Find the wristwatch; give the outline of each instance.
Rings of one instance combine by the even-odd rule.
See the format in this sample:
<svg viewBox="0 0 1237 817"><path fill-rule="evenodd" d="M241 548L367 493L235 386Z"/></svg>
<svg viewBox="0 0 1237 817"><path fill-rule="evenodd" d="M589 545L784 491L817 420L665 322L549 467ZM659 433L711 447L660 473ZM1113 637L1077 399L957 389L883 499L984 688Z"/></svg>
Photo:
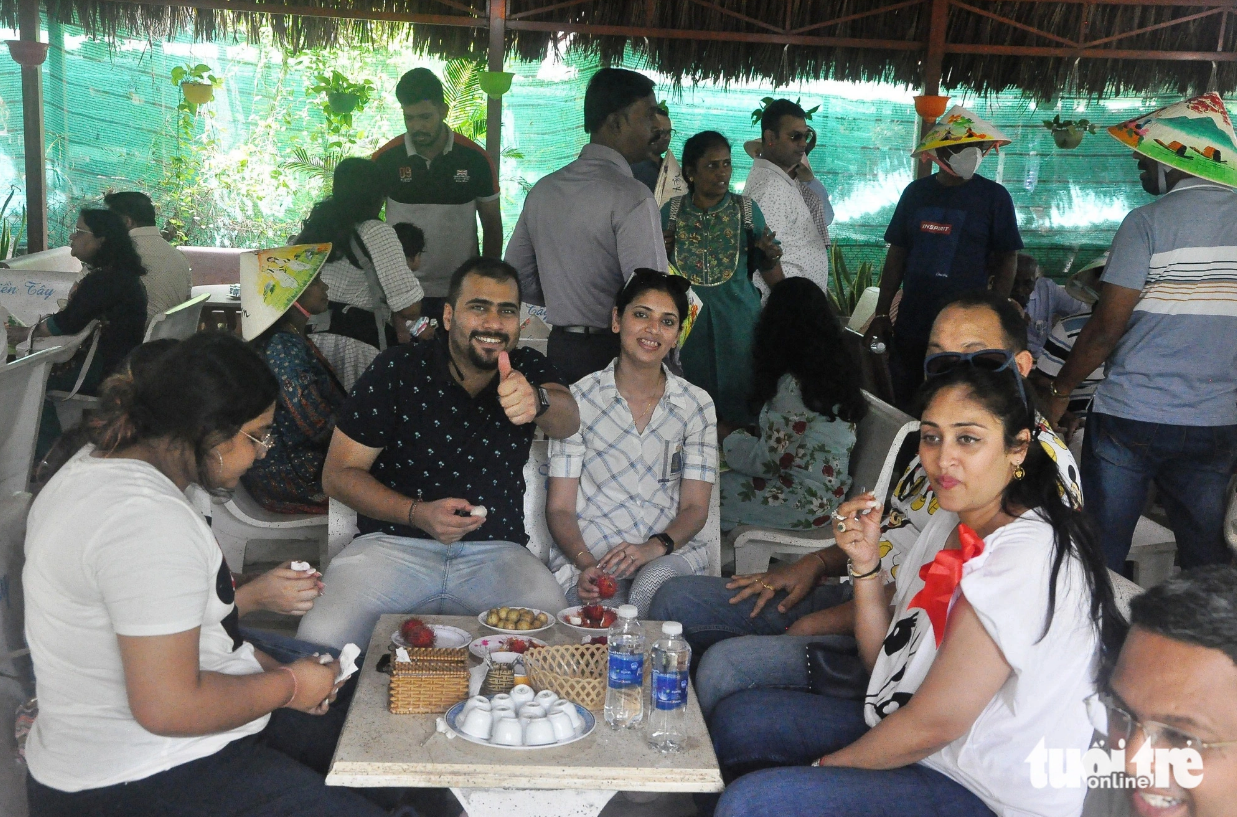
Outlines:
<svg viewBox="0 0 1237 817"><path fill-rule="evenodd" d="M1068 391L1063 394L1058 392L1056 384L1054 379L1049 385L1052 396L1059 399L1064 399L1069 397L1071 393Z"/></svg>
<svg viewBox="0 0 1237 817"><path fill-rule="evenodd" d="M673 552L675 548L675 543L672 537L670 537L666 532L654 533L650 538L658 540L665 544L667 549L666 552L667 555Z"/></svg>
<svg viewBox="0 0 1237 817"><path fill-rule="evenodd" d="M852 581L871 577L880 573L882 569L882 564L878 561L876 567L865 573L856 573L852 561L848 559L847 566L848 575Z"/></svg>
<svg viewBox="0 0 1237 817"><path fill-rule="evenodd" d="M538 386L536 390L538 404L538 408L535 417L538 418L550 409L550 402L547 390L543 387Z"/></svg>

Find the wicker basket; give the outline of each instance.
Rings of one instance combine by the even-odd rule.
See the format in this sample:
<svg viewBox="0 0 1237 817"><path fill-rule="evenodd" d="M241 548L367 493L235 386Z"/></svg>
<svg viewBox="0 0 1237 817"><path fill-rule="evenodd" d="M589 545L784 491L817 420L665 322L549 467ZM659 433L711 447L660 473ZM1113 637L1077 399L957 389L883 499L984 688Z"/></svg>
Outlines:
<svg viewBox="0 0 1237 817"><path fill-rule="evenodd" d="M509 693L514 686L514 672L511 664L494 664L489 670L481 688L481 694L490 696L501 693Z"/></svg>
<svg viewBox="0 0 1237 817"><path fill-rule="evenodd" d="M549 689L561 697L578 703L590 710L599 711L605 706L608 649L607 645L587 645L573 644L531 649L523 657L532 688L538 691Z"/></svg>
<svg viewBox="0 0 1237 817"><path fill-rule="evenodd" d="M468 697L467 649L408 649L410 660L406 662L393 659L391 663L392 677L389 688L389 710L395 714L419 714L442 713L458 702Z"/></svg>

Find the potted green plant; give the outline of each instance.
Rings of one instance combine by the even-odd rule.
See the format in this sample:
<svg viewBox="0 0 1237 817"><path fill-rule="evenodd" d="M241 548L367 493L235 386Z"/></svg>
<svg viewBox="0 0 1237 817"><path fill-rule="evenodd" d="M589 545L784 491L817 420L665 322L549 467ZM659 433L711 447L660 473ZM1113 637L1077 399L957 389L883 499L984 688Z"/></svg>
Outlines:
<svg viewBox="0 0 1237 817"><path fill-rule="evenodd" d="M173 84L179 86L186 102L196 107L209 102L213 99L214 90L222 84L222 79L214 74L210 66L204 63L192 64L186 64L174 67L171 71L171 79Z"/></svg>
<svg viewBox="0 0 1237 817"><path fill-rule="evenodd" d="M772 96L761 98L761 103L757 108L752 111L751 118L752 124L758 124L767 106L776 100ZM809 109L805 109L805 120L812 120L813 114L819 110L820 104ZM801 105L801 101L798 97L795 103Z"/></svg>
<svg viewBox="0 0 1237 817"><path fill-rule="evenodd" d="M315 84L309 88L309 92L325 95L326 99L323 107L324 113L335 118L349 117L349 126L352 113L362 110L367 105L374 88L372 81L366 80L360 83L354 82L337 70L332 70L328 73L315 74Z"/></svg>
<svg viewBox="0 0 1237 817"><path fill-rule="evenodd" d="M1043 120L1044 127L1050 131L1057 147L1061 149L1071 150L1077 148L1085 135L1089 133L1094 134L1097 130L1097 126L1086 119L1061 121L1059 113L1051 120Z"/></svg>
<svg viewBox="0 0 1237 817"><path fill-rule="evenodd" d="M486 71L481 73L479 80L481 89L490 97L500 97L510 90L514 74L510 72L500 71Z"/></svg>

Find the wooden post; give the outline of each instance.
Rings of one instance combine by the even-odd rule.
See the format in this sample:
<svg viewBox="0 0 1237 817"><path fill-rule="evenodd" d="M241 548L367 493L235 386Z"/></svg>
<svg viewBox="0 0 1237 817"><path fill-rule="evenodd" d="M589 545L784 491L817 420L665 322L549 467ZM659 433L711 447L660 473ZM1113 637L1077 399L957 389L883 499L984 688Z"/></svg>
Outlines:
<svg viewBox="0 0 1237 817"><path fill-rule="evenodd" d="M943 58L945 52L949 7L949 0L932 0L931 5L927 48L922 64L922 95L939 95ZM933 173L933 165L929 162L916 161L915 176L918 180ZM920 139L936 122L932 120L921 119L919 131Z"/></svg>
<svg viewBox="0 0 1237 817"><path fill-rule="evenodd" d="M505 35L506 21L506 0L489 0L489 28L488 71L499 72L504 70ZM502 103L501 97L489 97L487 103L486 150L496 168L500 166L501 142Z"/></svg>
<svg viewBox="0 0 1237 817"><path fill-rule="evenodd" d="M26 240L28 253L40 252L48 248L46 178L46 152L42 87L41 64L21 66L25 178L25 191L27 214ZM40 29L40 0L19 0L19 40L38 42Z"/></svg>

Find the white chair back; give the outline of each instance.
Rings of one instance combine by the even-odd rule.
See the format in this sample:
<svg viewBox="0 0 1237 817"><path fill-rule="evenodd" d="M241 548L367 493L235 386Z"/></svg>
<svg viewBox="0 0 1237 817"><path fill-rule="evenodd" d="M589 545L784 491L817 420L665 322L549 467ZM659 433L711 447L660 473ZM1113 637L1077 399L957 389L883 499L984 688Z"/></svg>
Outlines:
<svg viewBox="0 0 1237 817"><path fill-rule="evenodd" d="M8 365L0 366L0 498L7 497L16 492L26 490L34 461L35 449L43 408L47 382L53 361L55 350L48 350L28 356Z"/></svg>
<svg viewBox="0 0 1237 817"><path fill-rule="evenodd" d="M21 492L0 494L0 673L13 677L23 677L15 660L29 652L24 647L24 607L20 573L24 562L24 543L27 515L32 499L31 493ZM28 671L29 663L22 662Z"/></svg>
<svg viewBox="0 0 1237 817"><path fill-rule="evenodd" d="M209 299L210 295L204 293L154 316L149 324L144 338L144 342L160 339L169 339L184 340L198 331L203 304Z"/></svg>
<svg viewBox="0 0 1237 817"><path fill-rule="evenodd" d="M869 409L856 428L856 442L852 450L849 462L849 471L852 481L850 492L852 496L864 488L873 492L885 503L893 481L893 471L900 448L908 435L918 430L919 423L909 415L869 393L863 392Z"/></svg>

